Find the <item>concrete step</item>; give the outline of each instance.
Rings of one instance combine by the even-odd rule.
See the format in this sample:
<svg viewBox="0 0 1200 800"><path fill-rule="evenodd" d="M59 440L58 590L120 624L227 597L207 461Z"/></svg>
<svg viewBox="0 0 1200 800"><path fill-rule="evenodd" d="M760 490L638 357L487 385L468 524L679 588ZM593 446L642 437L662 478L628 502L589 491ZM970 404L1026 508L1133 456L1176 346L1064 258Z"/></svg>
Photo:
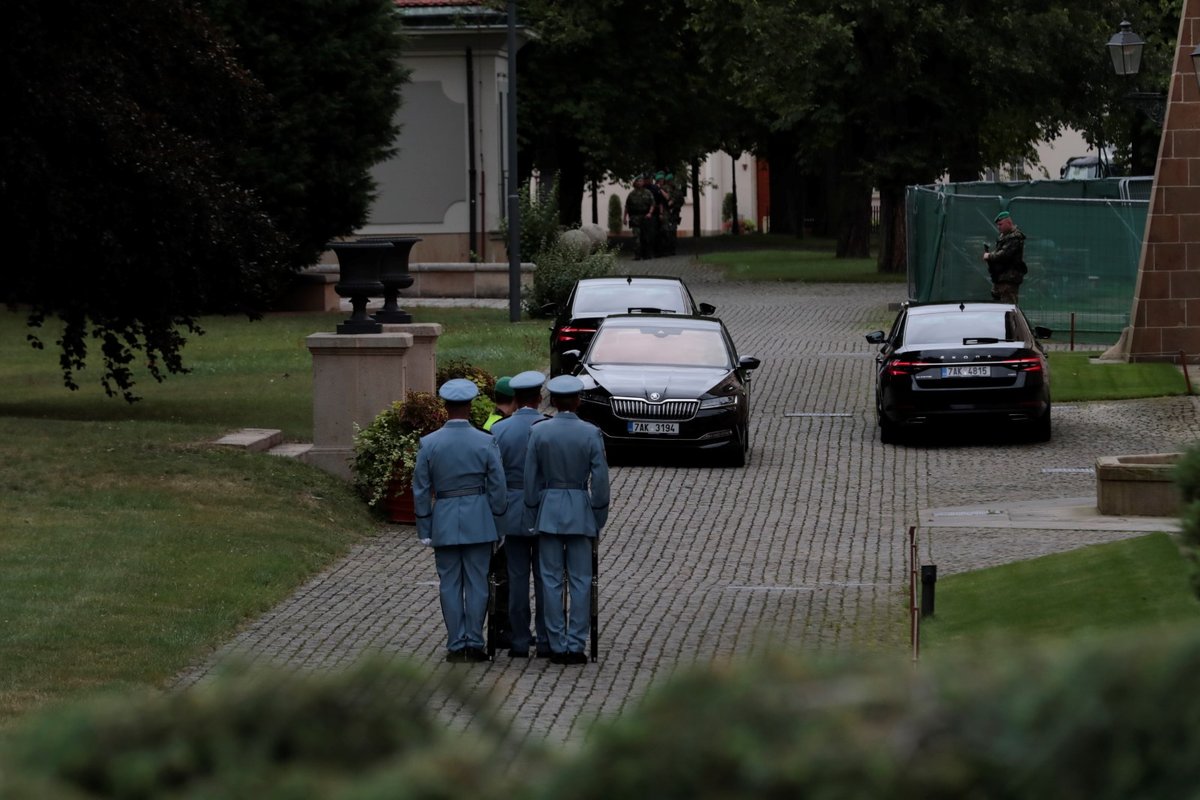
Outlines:
<svg viewBox="0 0 1200 800"><path fill-rule="evenodd" d="M303 460L313 446L311 443L285 443L276 446L267 451L268 454L281 457L294 458Z"/></svg>
<svg viewBox="0 0 1200 800"><path fill-rule="evenodd" d="M277 429L245 428L226 435L216 441L215 445L243 448L253 452L265 452L283 443L282 431Z"/></svg>

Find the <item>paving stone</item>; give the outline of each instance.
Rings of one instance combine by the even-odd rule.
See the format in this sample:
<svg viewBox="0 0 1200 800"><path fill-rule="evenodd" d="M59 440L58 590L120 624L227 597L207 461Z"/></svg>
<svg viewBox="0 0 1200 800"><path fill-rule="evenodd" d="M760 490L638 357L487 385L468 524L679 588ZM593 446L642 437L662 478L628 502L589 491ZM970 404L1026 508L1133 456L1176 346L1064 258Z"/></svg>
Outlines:
<svg viewBox="0 0 1200 800"><path fill-rule="evenodd" d="M862 336L891 322L888 305L904 298L901 285L724 283L714 271L682 257L622 264L622 269L686 277L698 301L715 303L743 355L757 355L763 363L753 382L752 454L745 469L665 462L614 465L611 515L601 543L600 662L567 669L540 659L511 660L502 651L493 664L444 664L444 638L432 555L406 526L383 530L178 679L179 686L202 680L224 662L278 663L304 669L343 668L367 652L416 661L436 675L463 675L469 687L487 692L513 722L515 736L579 742L593 719L620 713L679 668L719 663L776 648L814 653L849 651L908 651L908 527L920 524L922 510L1093 495L1094 476L1084 471L1045 473L1045 469L1088 468L1101 455L1173 450L1200 436L1195 397L1056 406L1054 438L1047 444L1023 444L1007 439L880 445L873 410L873 349ZM1141 534L1135 531L930 526L918 528L919 561L938 565L941 576ZM449 696L430 701L456 731L472 725L473 712Z"/></svg>

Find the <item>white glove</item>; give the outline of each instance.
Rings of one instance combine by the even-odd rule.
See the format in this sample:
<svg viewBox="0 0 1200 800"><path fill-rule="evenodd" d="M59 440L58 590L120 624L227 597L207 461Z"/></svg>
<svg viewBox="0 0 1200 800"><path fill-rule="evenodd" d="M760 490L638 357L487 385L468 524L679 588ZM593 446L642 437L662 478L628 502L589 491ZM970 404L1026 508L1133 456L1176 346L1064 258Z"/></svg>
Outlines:
<svg viewBox="0 0 1200 800"><path fill-rule="evenodd" d="M427 547L432 547L432 538L425 538L423 539L419 539L420 544Z"/></svg>

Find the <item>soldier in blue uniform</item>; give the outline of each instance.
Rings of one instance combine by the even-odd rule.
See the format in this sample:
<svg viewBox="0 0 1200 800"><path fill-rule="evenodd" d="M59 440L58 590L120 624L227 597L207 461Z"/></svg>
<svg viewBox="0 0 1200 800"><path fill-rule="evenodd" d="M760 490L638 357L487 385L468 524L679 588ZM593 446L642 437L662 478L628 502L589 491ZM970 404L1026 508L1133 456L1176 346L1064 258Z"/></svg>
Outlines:
<svg viewBox="0 0 1200 800"><path fill-rule="evenodd" d="M440 581L440 603L448 634L447 662L488 661L482 630L488 601L488 570L493 545L498 539L495 517L505 513L507 500L505 479L499 451L493 437L473 427L470 421L471 400L479 393L474 383L464 379L448 380L439 391L449 418L442 428L421 438L412 484L418 535L422 544L433 547Z"/></svg>
<svg viewBox="0 0 1200 800"><path fill-rule="evenodd" d="M529 588L532 577L534 589L534 621L538 657L548 657L550 653L545 624L542 587L538 572L538 535L533 529L534 514L524 503L524 476L528 438L533 424L547 418L538 411L541 400L541 388L545 379L541 372L531 370L520 373L510 379L509 386L514 392L517 408L510 416L495 423L491 431L500 450L508 489L508 509L505 515L497 520L500 534L505 537L504 552L507 560L508 582L508 611L511 627L510 657L527 659L531 645Z"/></svg>
<svg viewBox="0 0 1200 800"><path fill-rule="evenodd" d="M560 375L546 384L557 415L530 428L525 467L525 505L536 510L535 527L539 534L539 561L545 607L545 620L553 664L586 664L585 646L589 629L592 543L607 520L609 500L609 477L600 429L576 416L583 384L575 375ZM568 601L562 602L564 583L568 585Z"/></svg>

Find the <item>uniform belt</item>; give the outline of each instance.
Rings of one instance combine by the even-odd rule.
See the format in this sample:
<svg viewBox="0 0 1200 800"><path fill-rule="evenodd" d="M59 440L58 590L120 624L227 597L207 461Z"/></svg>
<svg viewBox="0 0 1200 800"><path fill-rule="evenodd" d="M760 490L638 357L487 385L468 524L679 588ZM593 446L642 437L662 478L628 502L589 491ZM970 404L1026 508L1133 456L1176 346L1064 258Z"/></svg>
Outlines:
<svg viewBox="0 0 1200 800"><path fill-rule="evenodd" d="M436 492L436 499L442 499L458 497L479 495L484 493L484 487L480 486L474 487Z"/></svg>
<svg viewBox="0 0 1200 800"><path fill-rule="evenodd" d="M524 490L524 482L514 482L510 481L506 483L509 490Z"/></svg>
<svg viewBox="0 0 1200 800"><path fill-rule="evenodd" d="M579 483L563 482L549 482L546 488L553 489L580 490L586 489L585 485Z"/></svg>

